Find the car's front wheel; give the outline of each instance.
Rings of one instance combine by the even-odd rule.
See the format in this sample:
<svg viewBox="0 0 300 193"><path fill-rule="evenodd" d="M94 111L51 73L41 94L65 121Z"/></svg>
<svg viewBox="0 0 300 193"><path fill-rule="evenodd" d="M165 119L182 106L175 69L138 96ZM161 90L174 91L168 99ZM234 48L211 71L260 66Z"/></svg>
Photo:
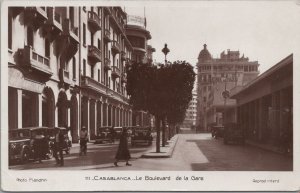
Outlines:
<svg viewBox="0 0 300 193"><path fill-rule="evenodd" d="M24 149L21 156L21 163L24 164L28 163L29 159L29 151L26 149Z"/></svg>

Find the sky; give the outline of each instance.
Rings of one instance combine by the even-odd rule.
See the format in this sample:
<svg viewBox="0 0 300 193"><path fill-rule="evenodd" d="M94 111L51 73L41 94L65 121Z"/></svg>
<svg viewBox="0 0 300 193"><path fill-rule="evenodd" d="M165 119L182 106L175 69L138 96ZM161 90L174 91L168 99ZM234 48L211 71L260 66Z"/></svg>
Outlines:
<svg viewBox="0 0 300 193"><path fill-rule="evenodd" d="M188 2L178 1L167 1L145 2L142 4L130 4L125 6L126 13L130 15L146 16L147 20L147 29L151 32L152 38L149 42L156 50L153 56L156 62L164 62L164 55L161 50L166 42L170 51L166 58L170 61L185 60L195 66L199 53L203 48L203 44L207 44L207 48L214 58L219 57L221 52L228 49L238 51L248 57L250 61L258 61L260 65L259 70L262 73L284 58L298 50L299 50L300 34L300 4L293 1L262 1L258 2L250 1L192 1Z"/></svg>

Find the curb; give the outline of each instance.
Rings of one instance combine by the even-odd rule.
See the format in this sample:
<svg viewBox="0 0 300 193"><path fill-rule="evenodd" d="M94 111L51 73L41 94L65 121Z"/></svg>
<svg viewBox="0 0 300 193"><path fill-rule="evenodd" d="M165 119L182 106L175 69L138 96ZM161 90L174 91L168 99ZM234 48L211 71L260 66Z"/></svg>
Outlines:
<svg viewBox="0 0 300 193"><path fill-rule="evenodd" d="M161 147L161 149L165 149L166 151L167 152L162 152L158 153L154 152L156 151L156 147L147 152L140 157L145 158L168 158L172 157L174 150L178 140L178 135L176 135L173 137L168 141L167 140L167 144L169 144L168 148L167 146L165 147Z"/></svg>

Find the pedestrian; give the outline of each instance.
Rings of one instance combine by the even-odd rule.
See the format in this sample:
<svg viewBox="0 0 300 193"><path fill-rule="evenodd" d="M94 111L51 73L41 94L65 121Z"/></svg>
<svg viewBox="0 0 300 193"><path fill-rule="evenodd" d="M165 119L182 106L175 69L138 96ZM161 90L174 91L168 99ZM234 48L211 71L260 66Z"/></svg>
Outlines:
<svg viewBox="0 0 300 193"><path fill-rule="evenodd" d="M56 160L56 165L64 166L63 150L64 142L64 135L59 128L55 128L55 135L54 146L53 153ZM58 156L59 153L59 158Z"/></svg>
<svg viewBox="0 0 300 193"><path fill-rule="evenodd" d="M114 143L116 133L114 129L114 126L112 126L112 128L111 126L109 130L110 138L111 143Z"/></svg>
<svg viewBox="0 0 300 193"><path fill-rule="evenodd" d="M85 126L83 126L80 132L80 155L79 153L80 157L82 154L86 155L87 151L87 147L88 135L87 130Z"/></svg>
<svg viewBox="0 0 300 193"><path fill-rule="evenodd" d="M131 166L131 164L129 164L129 159L131 158L130 153L128 147L127 130L128 129L123 128L122 135L121 133L120 141L115 159L116 159L114 163L115 166L118 166L118 161L123 160L127 161L126 162L126 166Z"/></svg>
<svg viewBox="0 0 300 193"><path fill-rule="evenodd" d="M40 161L44 158L44 154L43 149L47 148L45 146L45 137L42 133L38 132L37 132L34 138L33 144L34 156L34 160L40 162L38 163L42 163L42 161Z"/></svg>

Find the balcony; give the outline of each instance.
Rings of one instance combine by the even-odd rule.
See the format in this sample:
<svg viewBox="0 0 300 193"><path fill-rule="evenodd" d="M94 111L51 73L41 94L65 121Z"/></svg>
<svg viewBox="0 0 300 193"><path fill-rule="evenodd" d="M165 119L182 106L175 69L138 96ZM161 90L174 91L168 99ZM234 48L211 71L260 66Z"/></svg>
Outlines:
<svg viewBox="0 0 300 193"><path fill-rule="evenodd" d="M78 31L78 27L74 27L72 24L70 19L65 19L63 23L63 35L69 36L75 41L78 43L79 43Z"/></svg>
<svg viewBox="0 0 300 193"><path fill-rule="evenodd" d="M116 41L112 41L112 48L111 46L112 52L116 53L114 54L119 53L120 53L121 49L120 48L120 44Z"/></svg>
<svg viewBox="0 0 300 193"><path fill-rule="evenodd" d="M62 56L63 54L66 60L70 60L76 53L78 50L79 41L78 32L78 28L71 25L70 19L64 19L63 22L63 31L60 39L58 42L58 49Z"/></svg>
<svg viewBox="0 0 300 193"><path fill-rule="evenodd" d="M20 64L25 67L29 69L31 71L33 71L40 75L42 77L48 79L53 75L52 71L50 68L50 62L49 58L46 57L39 54L32 49L31 46L25 46L23 50L20 51L21 60Z"/></svg>
<svg viewBox="0 0 300 193"><path fill-rule="evenodd" d="M85 88L90 89L96 91L100 93L106 94L107 90L107 87L99 82L98 82L90 77L84 76L81 77L82 83L82 87Z"/></svg>
<svg viewBox="0 0 300 193"><path fill-rule="evenodd" d="M101 62L101 49L100 51L97 47L90 45L88 47L88 59L92 62L90 63L95 64L97 62Z"/></svg>
<svg viewBox="0 0 300 193"><path fill-rule="evenodd" d="M116 78L120 77L120 70L117 66L113 66L112 69L112 75L115 79Z"/></svg>
<svg viewBox="0 0 300 193"><path fill-rule="evenodd" d="M95 12L89 11L88 14L88 23L90 28L93 33L94 33L99 30L101 29L101 19Z"/></svg>
<svg viewBox="0 0 300 193"><path fill-rule="evenodd" d="M121 51L121 61L126 61L126 53L123 51Z"/></svg>
<svg viewBox="0 0 300 193"><path fill-rule="evenodd" d="M110 32L109 29L105 29L104 32L104 39L106 42L110 42L111 40L110 36Z"/></svg>
<svg viewBox="0 0 300 193"><path fill-rule="evenodd" d="M127 74L126 73L122 73L121 79L122 83L126 83L127 81Z"/></svg>
<svg viewBox="0 0 300 193"><path fill-rule="evenodd" d="M59 36L63 29L62 26L62 18L60 14L55 11L55 8L51 7L48 7L47 10L48 21L46 22L45 27L44 27L47 33L48 37L50 37L51 40L53 40L57 37Z"/></svg>
<svg viewBox="0 0 300 193"><path fill-rule="evenodd" d="M121 18L116 16L116 12L113 8L110 15L110 17L109 17L112 22L111 23L116 26L120 33L121 32L123 35L124 33L124 24L122 24Z"/></svg>
<svg viewBox="0 0 300 193"><path fill-rule="evenodd" d="M25 12L25 22L27 23L31 23L36 29L42 26L47 20L48 19L46 11L46 7L26 7Z"/></svg>
<svg viewBox="0 0 300 193"><path fill-rule="evenodd" d="M59 86L61 88L67 89L69 88L71 84L70 75L69 71L65 70L67 69L61 68L59 70L59 81L60 79Z"/></svg>
<svg viewBox="0 0 300 193"><path fill-rule="evenodd" d="M104 61L104 69L107 70L111 70L110 59L106 57Z"/></svg>

